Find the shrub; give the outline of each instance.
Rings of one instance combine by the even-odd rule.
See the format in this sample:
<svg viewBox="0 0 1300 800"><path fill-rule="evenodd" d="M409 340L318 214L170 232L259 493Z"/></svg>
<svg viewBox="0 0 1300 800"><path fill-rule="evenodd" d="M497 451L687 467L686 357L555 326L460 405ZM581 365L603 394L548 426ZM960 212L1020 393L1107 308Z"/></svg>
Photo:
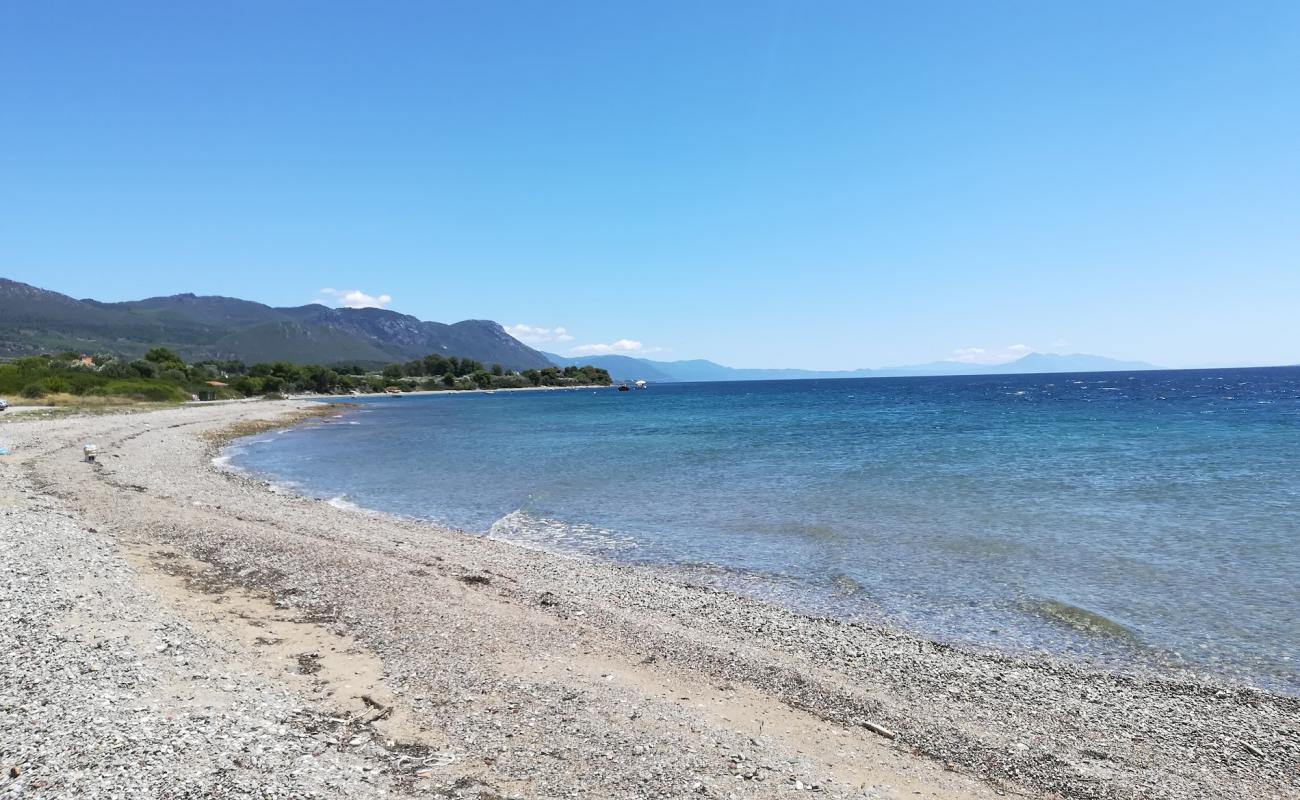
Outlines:
<svg viewBox="0 0 1300 800"><path fill-rule="evenodd" d="M94 372L89 372L82 370L77 370L68 373L66 376L67 381L71 386L71 392L80 395L89 393L90 391L106 382L104 377Z"/></svg>
<svg viewBox="0 0 1300 800"><path fill-rule="evenodd" d="M13 363L23 375L30 375L42 373L48 370L48 359L36 356L32 356L19 359Z"/></svg>
<svg viewBox="0 0 1300 800"><path fill-rule="evenodd" d="M188 399L188 395L178 387L169 385L139 380L133 381L113 381L105 385L104 390L106 394L156 402L176 402Z"/></svg>
<svg viewBox="0 0 1300 800"><path fill-rule="evenodd" d="M14 393L20 391L26 382L20 370L14 365L10 364L0 365L0 393Z"/></svg>
<svg viewBox="0 0 1300 800"><path fill-rule="evenodd" d="M155 364L149 361L143 360L132 361L130 366L136 375L142 378L154 378L157 374L157 368Z"/></svg>
<svg viewBox="0 0 1300 800"><path fill-rule="evenodd" d="M231 383L231 388L235 391L243 395L249 397L263 393L262 378L242 376Z"/></svg>
<svg viewBox="0 0 1300 800"><path fill-rule="evenodd" d="M494 377L492 383L493 388L525 388L533 385L528 379L521 375L505 375L501 377Z"/></svg>
<svg viewBox="0 0 1300 800"><path fill-rule="evenodd" d="M156 364L169 366L173 364L179 364L183 365L183 361L178 354L168 348L162 347L156 347L149 350L144 356L145 360Z"/></svg>
<svg viewBox="0 0 1300 800"><path fill-rule="evenodd" d="M122 379L132 377L136 374L129 365L119 360L111 360L101 366L99 373L106 378L115 379Z"/></svg>
<svg viewBox="0 0 1300 800"><path fill-rule="evenodd" d="M38 383L45 389L45 394L67 393L71 393L72 389L71 383L63 377L59 376L47 376Z"/></svg>
<svg viewBox="0 0 1300 800"><path fill-rule="evenodd" d="M22 396L26 398L32 399L44 397L48 392L42 384L38 383L32 383L23 387L21 391Z"/></svg>
<svg viewBox="0 0 1300 800"><path fill-rule="evenodd" d="M167 386L150 386L143 389L137 396L145 400L159 402L180 402L188 399L185 393L177 387Z"/></svg>

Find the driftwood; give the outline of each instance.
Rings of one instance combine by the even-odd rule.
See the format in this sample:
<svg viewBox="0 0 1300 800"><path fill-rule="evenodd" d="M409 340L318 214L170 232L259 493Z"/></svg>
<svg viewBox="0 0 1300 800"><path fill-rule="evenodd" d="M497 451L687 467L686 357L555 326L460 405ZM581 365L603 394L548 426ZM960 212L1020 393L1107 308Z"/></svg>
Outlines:
<svg viewBox="0 0 1300 800"><path fill-rule="evenodd" d="M871 721L867 721L861 724L868 730L881 736L891 740L896 738L897 734L891 730Z"/></svg>

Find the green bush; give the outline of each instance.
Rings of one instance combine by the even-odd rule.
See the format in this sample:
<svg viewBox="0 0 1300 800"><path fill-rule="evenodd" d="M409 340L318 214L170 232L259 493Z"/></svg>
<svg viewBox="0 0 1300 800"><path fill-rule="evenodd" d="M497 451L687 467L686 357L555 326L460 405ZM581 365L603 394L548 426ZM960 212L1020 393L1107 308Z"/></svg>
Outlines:
<svg viewBox="0 0 1300 800"><path fill-rule="evenodd" d="M130 367L136 376L143 378L152 378L156 377L158 370L156 365L152 362L144 360L138 360L131 362Z"/></svg>
<svg viewBox="0 0 1300 800"><path fill-rule="evenodd" d="M492 381L493 388L527 388L533 385L530 380L521 375L505 375L501 377L494 377Z"/></svg>
<svg viewBox="0 0 1300 800"><path fill-rule="evenodd" d="M149 350L144 356L144 360L161 365L170 366L177 363L183 367L184 363L180 356L170 349L163 347L156 347Z"/></svg>
<svg viewBox="0 0 1300 800"><path fill-rule="evenodd" d="M111 381L104 386L105 393L114 396L122 396L142 400L156 402L177 402L187 400L189 395L177 386L141 380Z"/></svg>
<svg viewBox="0 0 1300 800"><path fill-rule="evenodd" d="M189 399L188 395L178 387L157 385L148 387L141 391L138 396L145 400L157 402L182 402Z"/></svg>
<svg viewBox="0 0 1300 800"><path fill-rule="evenodd" d="M82 395L107 382L106 378L94 372L81 369L77 369L69 372L64 376L73 394Z"/></svg>
<svg viewBox="0 0 1300 800"><path fill-rule="evenodd" d="M402 364L391 364L384 368L382 376L357 365L342 366L298 365L284 361L247 366L236 361L209 361L187 366L175 352L164 348L153 348L142 358L130 362L101 354L93 357L98 369L74 361L66 353L57 358L48 355L23 358L0 365L0 396L22 393L26 397L43 397L53 393L125 397L162 402L187 400L195 390L209 397L239 395L250 397L307 391L327 393L357 389L381 392L393 384L407 392L417 387L428 389L520 388L530 386L572 386L587 383L610 384L607 371L593 367L551 367L517 373L495 364L487 367L475 360L434 354ZM229 389L207 387L206 381L229 382Z"/></svg>
<svg viewBox="0 0 1300 800"><path fill-rule="evenodd" d="M45 389L45 394L71 393L73 388L71 383L65 378L61 376L47 376L38 383Z"/></svg>
<svg viewBox="0 0 1300 800"><path fill-rule="evenodd" d="M104 364L99 370L99 374L108 379L125 379L137 375L128 364L120 360L111 360Z"/></svg>
<svg viewBox="0 0 1300 800"><path fill-rule="evenodd" d="M6 364L0 366L0 394L10 394L19 392L26 382L21 372L15 365Z"/></svg>

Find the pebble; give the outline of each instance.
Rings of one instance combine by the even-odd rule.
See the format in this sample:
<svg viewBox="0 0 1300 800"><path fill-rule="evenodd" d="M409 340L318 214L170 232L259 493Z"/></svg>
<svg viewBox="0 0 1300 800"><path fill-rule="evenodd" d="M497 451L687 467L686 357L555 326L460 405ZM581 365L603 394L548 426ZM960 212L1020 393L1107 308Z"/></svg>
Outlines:
<svg viewBox="0 0 1300 800"><path fill-rule="evenodd" d="M850 800L896 796L890 789L856 791L822 776L825 758L812 765L773 724L760 734L705 716L723 686L786 699L803 713L834 720L924 776L927 768L958 784L980 775L1027 796L1176 799L1296 797L1290 766L1300 752L1300 701L1252 689L1212 684L1182 673L1114 676L1061 660L965 652L878 624L813 618L712 588L708 569L657 569L572 560L380 515L351 514L240 478L218 477L196 465L212 457L184 424L272 413L248 404L153 412L151 433L116 444L140 424L107 417L7 424L29 453L78 439L84 426L128 457L92 473L72 459L38 458L31 474L12 461L0 462L0 484L18 488L0 526L0 747L21 775L0 780L0 797L44 781L46 796L394 797L414 775L431 796L678 797L687 792L762 799L809 791ZM429 751L338 727L348 714L251 668L233 649L212 640L144 590L118 550L115 532L125 545L137 541L211 561L233 580L280 593L282 612L314 614L332 635L359 636L383 662L387 683L407 716L463 750L450 773ZM699 677L662 698L640 693L634 680L599 680L616 672ZM454 576L490 573L492 584L474 588L473 615L451 602L467 590ZM544 624L521 624L493 614L501 606L543 615ZM61 627L71 608L84 618L80 636ZM30 478L61 487L60 497L38 491ZM626 663L600 663L607 654L637 654ZM892 739L865 733L867 722L897 735ZM514 657L530 665L517 673L500 669ZM145 487L145 492L114 489L109 481ZM851 741L832 733L828 751ZM131 696L103 703L107 691ZM834 752L837 766L854 759ZM475 781L452 787L461 774Z"/></svg>

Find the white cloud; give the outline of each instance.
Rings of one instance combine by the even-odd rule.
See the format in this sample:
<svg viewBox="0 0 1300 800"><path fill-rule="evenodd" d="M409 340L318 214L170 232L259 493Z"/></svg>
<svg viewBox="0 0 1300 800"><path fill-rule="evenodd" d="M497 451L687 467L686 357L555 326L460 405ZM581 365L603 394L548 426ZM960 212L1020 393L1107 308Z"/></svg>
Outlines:
<svg viewBox="0 0 1300 800"><path fill-rule="evenodd" d="M609 343L597 343L577 345L568 348L569 355L576 356L607 355L644 355L661 352L664 348L646 346L643 342L627 338L622 338ZM536 346L557 343L572 342L575 338L565 327L559 326L549 328L519 323L505 327L506 332L515 338L527 344Z"/></svg>
<svg viewBox="0 0 1300 800"><path fill-rule="evenodd" d="M1035 351L1032 347L1022 344L1015 344L1004 348L965 347L956 349L948 360L968 364L993 365L1008 363Z"/></svg>
<svg viewBox="0 0 1300 800"><path fill-rule="evenodd" d="M620 354L642 354L656 351L657 348L648 349L639 341L628 339L620 339L610 344L592 344L576 346L570 349L571 355L597 355Z"/></svg>
<svg viewBox="0 0 1300 800"><path fill-rule="evenodd" d="M331 288L325 288L320 290L321 295L336 306L351 308L384 308L392 302L393 298L389 294L369 295L357 289L347 290L339 290Z"/></svg>
<svg viewBox="0 0 1300 800"><path fill-rule="evenodd" d="M566 342L571 341L575 338L567 332L566 328L559 326L552 328L538 327L521 323L505 327L506 332L516 339L528 344L541 344L555 342Z"/></svg>

